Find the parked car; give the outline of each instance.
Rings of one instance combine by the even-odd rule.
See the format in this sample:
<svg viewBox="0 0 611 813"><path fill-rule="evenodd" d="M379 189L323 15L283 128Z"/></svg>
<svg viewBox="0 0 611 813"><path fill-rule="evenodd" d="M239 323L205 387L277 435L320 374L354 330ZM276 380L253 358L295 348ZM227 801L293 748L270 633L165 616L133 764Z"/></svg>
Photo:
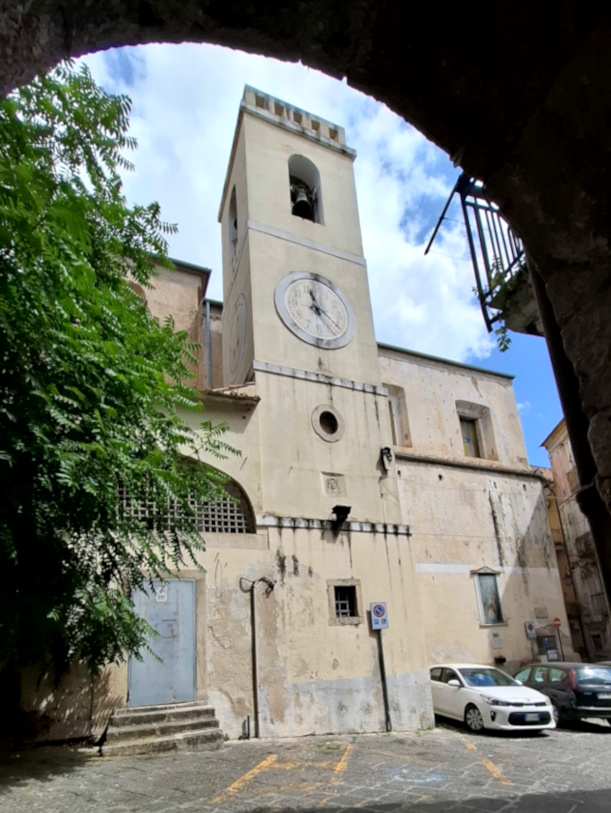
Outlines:
<svg viewBox="0 0 611 813"><path fill-rule="evenodd" d="M430 672L434 712L439 715L463 721L471 731L478 732L483 729L524 730L553 729L556 725L550 700L540 692L522 685L508 674L495 667L475 664L444 664L431 667Z"/></svg>
<svg viewBox="0 0 611 813"><path fill-rule="evenodd" d="M603 664L595 664L576 662L551 662L549 663L534 663L523 666L515 672L514 677L526 686L535 688L549 697L553 705L556 722L594 717L605 718L611 725L611 666Z"/></svg>

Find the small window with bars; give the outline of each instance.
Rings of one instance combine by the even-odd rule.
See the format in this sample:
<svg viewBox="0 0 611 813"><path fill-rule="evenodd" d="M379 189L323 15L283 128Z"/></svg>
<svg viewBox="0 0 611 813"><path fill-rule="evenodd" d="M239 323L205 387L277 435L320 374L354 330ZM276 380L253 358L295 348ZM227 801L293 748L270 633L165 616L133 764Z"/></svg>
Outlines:
<svg viewBox="0 0 611 813"><path fill-rule="evenodd" d="M335 614L337 618L350 618L357 617L356 594L355 585L349 586L335 586L334 590L335 602Z"/></svg>
<svg viewBox="0 0 611 813"><path fill-rule="evenodd" d="M350 625L363 623L362 604L360 593L360 581L352 579L328 581L329 605L329 614L330 624L335 625L347 624Z"/></svg>

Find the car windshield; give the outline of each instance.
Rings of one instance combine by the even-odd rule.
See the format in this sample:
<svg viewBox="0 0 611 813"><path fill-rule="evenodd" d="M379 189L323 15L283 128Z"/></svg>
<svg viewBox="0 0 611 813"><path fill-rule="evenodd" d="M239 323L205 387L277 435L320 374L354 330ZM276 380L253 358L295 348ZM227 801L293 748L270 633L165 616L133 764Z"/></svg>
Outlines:
<svg viewBox="0 0 611 813"><path fill-rule="evenodd" d="M577 677L580 682L594 684L611 685L611 667L589 665L577 667L575 670Z"/></svg>
<svg viewBox="0 0 611 813"><path fill-rule="evenodd" d="M459 670L468 686L479 687L510 686L519 685L517 681L502 671L493 667L483 668L474 667L472 668L462 668Z"/></svg>

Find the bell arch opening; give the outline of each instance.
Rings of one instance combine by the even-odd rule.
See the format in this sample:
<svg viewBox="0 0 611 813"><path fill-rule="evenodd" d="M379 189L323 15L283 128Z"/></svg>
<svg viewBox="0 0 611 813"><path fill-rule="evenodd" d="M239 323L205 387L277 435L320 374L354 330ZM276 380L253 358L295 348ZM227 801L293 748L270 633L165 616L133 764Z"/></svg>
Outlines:
<svg viewBox="0 0 611 813"><path fill-rule="evenodd" d="M290 156L288 164L291 205L292 215L318 223L323 224L323 214L320 173L316 165L305 156L295 154Z"/></svg>

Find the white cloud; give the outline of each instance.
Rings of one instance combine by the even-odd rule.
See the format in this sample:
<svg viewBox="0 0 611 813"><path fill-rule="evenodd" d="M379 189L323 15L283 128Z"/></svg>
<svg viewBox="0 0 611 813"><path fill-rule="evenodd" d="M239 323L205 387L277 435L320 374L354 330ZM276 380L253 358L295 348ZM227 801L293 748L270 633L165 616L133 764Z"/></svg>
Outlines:
<svg viewBox="0 0 611 813"><path fill-rule="evenodd" d="M517 407L520 412L522 416L528 412L531 408L531 404L528 400L524 402L519 402L517 403Z"/></svg>
<svg viewBox="0 0 611 813"><path fill-rule="evenodd" d="M155 45L93 55L86 60L96 78L112 92L126 92L133 98L132 131L140 144L134 159L137 171L126 178L125 190L129 200L142 203L159 200L164 220L178 223L180 233L169 241L171 256L214 269L208 295L221 299L220 230L217 221L219 203L244 83L345 126L348 144L358 151L355 169L365 253L367 260L377 337L380 341L458 360L471 356L487 356L492 346L472 292L473 276L469 262L459 259L468 253L463 229L456 222L445 226L435 244L435 252L424 258L424 244L456 177L444 155L419 133L383 105L333 79L299 65L283 63L214 46L159 46Z"/></svg>

